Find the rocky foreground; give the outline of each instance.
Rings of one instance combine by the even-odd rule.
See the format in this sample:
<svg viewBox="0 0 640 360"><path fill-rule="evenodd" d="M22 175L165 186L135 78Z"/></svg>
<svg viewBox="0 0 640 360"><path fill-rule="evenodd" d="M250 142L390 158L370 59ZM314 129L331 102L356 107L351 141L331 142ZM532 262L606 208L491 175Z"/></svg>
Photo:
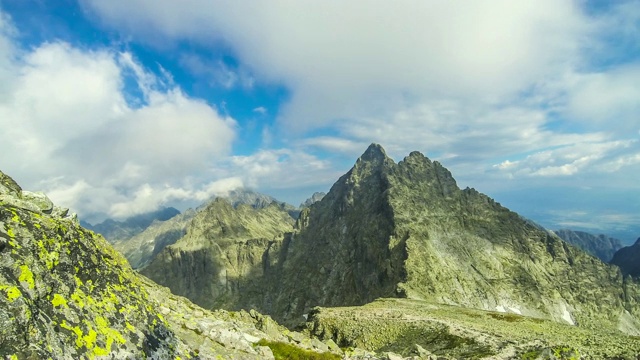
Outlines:
<svg viewBox="0 0 640 360"><path fill-rule="evenodd" d="M44 194L24 191L8 176L0 172L0 357L12 359L85 359L103 358L122 359L272 359L282 347L305 356L321 358L342 358L343 352L331 341L322 342L288 330L254 311L244 312L207 311L157 285L132 271L125 258L118 253L100 236L79 226L77 219L65 209L54 206Z"/></svg>

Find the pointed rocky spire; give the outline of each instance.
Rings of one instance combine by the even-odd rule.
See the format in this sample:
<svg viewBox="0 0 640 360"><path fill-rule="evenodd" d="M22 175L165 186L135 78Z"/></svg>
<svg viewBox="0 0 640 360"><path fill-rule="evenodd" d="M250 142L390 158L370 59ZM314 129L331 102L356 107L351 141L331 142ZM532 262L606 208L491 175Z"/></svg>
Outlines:
<svg viewBox="0 0 640 360"><path fill-rule="evenodd" d="M383 160L387 158L388 158L384 149L381 145L374 143L372 143L363 154L362 156L361 154L360 160L364 161L368 161Z"/></svg>

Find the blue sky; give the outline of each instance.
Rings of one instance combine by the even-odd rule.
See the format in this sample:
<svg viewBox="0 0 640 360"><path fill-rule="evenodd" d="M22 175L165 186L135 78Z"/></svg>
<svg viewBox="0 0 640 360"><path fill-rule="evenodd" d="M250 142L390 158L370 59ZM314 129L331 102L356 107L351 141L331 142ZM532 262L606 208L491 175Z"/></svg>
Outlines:
<svg viewBox="0 0 640 360"><path fill-rule="evenodd" d="M468 3L439 0L386 2L336 1L280 1L56 0L0 0L0 167L27 188L44 190L55 202L69 207L91 222L107 217L122 218L163 205L190 206L236 187L251 187L297 205L315 191L326 191L372 142L380 143L397 162L415 149L449 167L461 187L475 187L508 207L552 229L567 227L612 235L630 243L640 235L640 55L640 1L531 1L483 0Z"/></svg>

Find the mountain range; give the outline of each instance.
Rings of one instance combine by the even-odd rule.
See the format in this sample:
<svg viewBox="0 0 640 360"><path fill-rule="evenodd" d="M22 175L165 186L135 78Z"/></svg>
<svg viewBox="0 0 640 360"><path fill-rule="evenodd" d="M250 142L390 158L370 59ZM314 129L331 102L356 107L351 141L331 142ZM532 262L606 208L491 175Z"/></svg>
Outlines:
<svg viewBox="0 0 640 360"><path fill-rule="evenodd" d="M554 230L555 234L565 241L600 259L604 262L609 262L617 251L624 247L620 240L601 234L596 235L581 231L575 231L567 229Z"/></svg>
<svg viewBox="0 0 640 360"><path fill-rule="evenodd" d="M69 305L79 290L94 291L73 285L73 263L81 260L78 271L93 275L82 284L101 282L101 298L111 290L119 303L148 308L152 315L137 311L143 334L154 333L153 311L170 316L157 343L185 352L197 343L209 354L229 351L228 342L214 349L201 337L192 338L186 329L197 328L188 319L209 319L219 326L214 334L223 334L229 319L244 319L240 336L246 341L231 358L274 357L275 347L258 347L257 333L268 342L279 341L309 350L354 359L440 359L467 358L520 359L635 358L640 352L640 283L633 267L638 245L617 250L610 265L603 261L619 244L609 239L604 245L586 234L549 231L513 212L473 188L460 189L449 170L415 151L396 164L382 147L373 143L346 174L339 178L327 194L316 194L297 209L266 196L239 190L228 197L220 197L164 221L155 221L134 236L118 240L115 245L141 274L170 290L172 294L132 272L101 237L78 226L67 212L50 204L45 195L19 191L9 181L0 196L5 226L0 238L23 239L21 259L38 278L49 279L48 266L56 269L52 276L63 276L65 280L46 280L44 288L56 288ZM64 308L60 298L49 295L58 305L45 307L47 316L77 324L81 340L105 318L122 334L128 319L96 309L97 315L78 315L79 305ZM41 235L33 224L46 225L38 218L17 210L21 206L63 225L45 236L52 239L56 230L70 241L35 258ZM8 297L14 286L31 297L28 284L18 280L27 272L7 272L1 280ZM140 351L148 357L145 340L125 340L126 346L113 345L118 338L113 337L110 349L118 354ZM160 299L132 298L127 291L136 291L173 300L170 310ZM282 328L259 313L267 314L299 334ZM72 325L61 344L74 343ZM0 308L15 312L15 304L7 300ZM72 353L81 355L91 350L84 344ZM99 351L107 347L107 334L99 343ZM2 247L4 265L12 255ZM135 290L122 288L127 284L142 284ZM86 268L87 258L101 266ZM78 254L71 260L59 253ZM558 234L573 238L565 242ZM23 334L26 328L11 328Z"/></svg>

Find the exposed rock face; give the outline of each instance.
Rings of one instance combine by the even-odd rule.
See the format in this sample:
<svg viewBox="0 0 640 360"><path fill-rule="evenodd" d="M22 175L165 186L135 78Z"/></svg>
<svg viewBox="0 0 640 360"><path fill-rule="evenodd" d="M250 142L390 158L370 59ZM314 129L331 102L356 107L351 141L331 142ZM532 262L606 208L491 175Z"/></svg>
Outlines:
<svg viewBox="0 0 640 360"><path fill-rule="evenodd" d="M257 209L247 205L240 205L234 208L226 199L218 198L197 214L187 226L186 235L173 245L167 247L145 268L140 271L158 283L169 287L175 294L184 295L199 305L209 308L222 305L228 308L237 308L241 301L238 294L243 293L242 298L252 299L259 297L259 293L253 293L252 289L261 288L260 279L269 266L269 251L278 252L284 234L293 230L293 220L281 204L273 203L266 207ZM249 297L244 291L252 292Z"/></svg>
<svg viewBox="0 0 640 360"><path fill-rule="evenodd" d="M274 359L270 348L256 345L259 340L278 341L318 351L329 350L332 342L324 343L284 329L269 318L254 312L229 313L224 311L210 312L202 309L183 298L174 295L132 271L126 262L101 236L79 226L77 219L61 209L50 205L45 197L24 192L11 178L0 172L0 357L11 359L88 359L99 358L122 359L175 359L179 358Z"/></svg>
<svg viewBox="0 0 640 360"><path fill-rule="evenodd" d="M598 235L594 235L586 232L578 231L574 231L567 229L562 229L553 232L560 237L560 238L571 244L600 259L604 262L609 262L617 251L623 247L621 241L617 239L611 238L602 234Z"/></svg>
<svg viewBox="0 0 640 360"><path fill-rule="evenodd" d="M380 146L373 143L357 161L354 167L337 181L325 197L302 211L291 234L278 235L287 230L286 226L267 226L269 233L259 236L248 231L232 229L239 221L228 204L226 209L221 204L201 216L185 237L163 251L144 273L204 306L257 308L287 323L295 323L314 306L362 305L380 297L403 297L472 308L515 313L580 326L616 329L633 334L640 334L639 309L640 288L634 279L623 278L619 270L569 245L553 234L542 229L472 188L460 190L450 172L439 164L414 151L397 165ZM255 216L245 210L243 217L250 220ZM227 214L230 221L221 220L218 213Z"/></svg>
<svg viewBox="0 0 640 360"><path fill-rule="evenodd" d="M155 211L134 216L122 221L117 221L112 219L108 219L101 223L94 225L82 222L82 225L87 228L103 235L109 242L114 243L120 241L129 239L143 231L155 221L166 221L179 214L181 212L172 207L168 208L164 207Z"/></svg>
<svg viewBox="0 0 640 360"><path fill-rule="evenodd" d="M640 277L640 239L639 237L634 245L622 248L615 253L611 261L611 264L618 266L622 271L624 275L630 275L634 277Z"/></svg>
<svg viewBox="0 0 640 360"><path fill-rule="evenodd" d="M225 199L232 204L233 207L236 207L240 205L248 205L256 209L261 209L267 207L274 202L278 202L278 200L268 195L260 193L247 189L238 189L231 191L227 194L219 197Z"/></svg>
<svg viewBox="0 0 640 360"><path fill-rule="evenodd" d="M314 192L311 197L307 199L302 203L301 203L299 207L302 208L306 208L319 201L323 199L326 194L327 193L321 192Z"/></svg>

